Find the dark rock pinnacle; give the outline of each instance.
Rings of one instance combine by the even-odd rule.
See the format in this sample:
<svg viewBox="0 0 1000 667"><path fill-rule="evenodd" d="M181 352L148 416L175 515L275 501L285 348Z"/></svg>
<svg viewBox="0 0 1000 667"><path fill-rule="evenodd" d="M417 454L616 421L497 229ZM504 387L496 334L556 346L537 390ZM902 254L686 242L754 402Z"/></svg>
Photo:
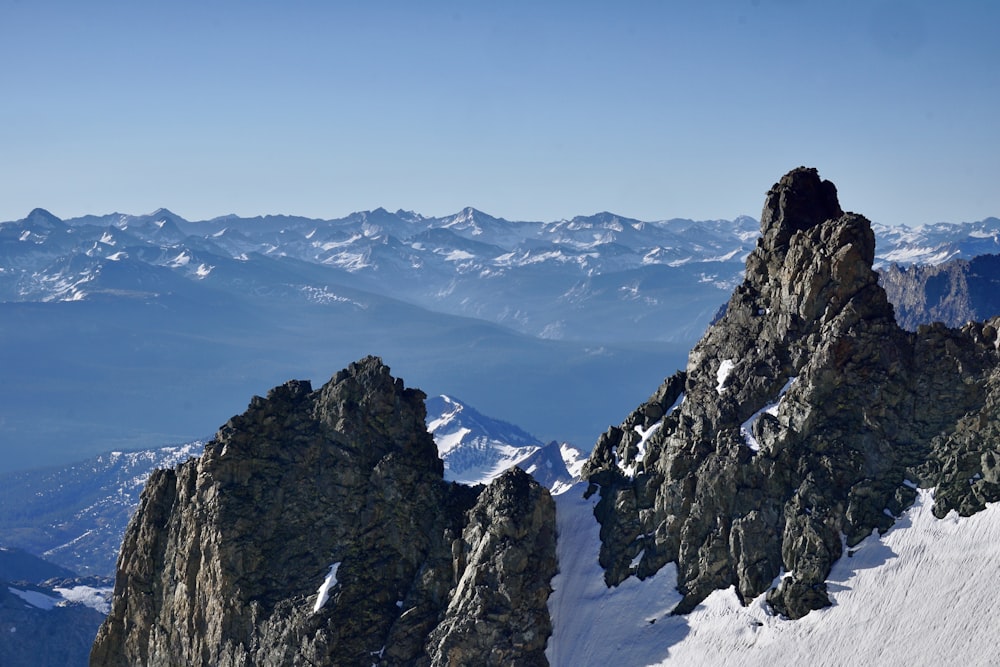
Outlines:
<svg viewBox="0 0 1000 667"><path fill-rule="evenodd" d="M379 359L370 356L339 372L316 392L308 382L291 381L252 401L246 412L224 424L201 458L151 476L124 540L119 562L112 610L99 633L91 655L92 665L323 665L540 664L549 632L546 602L555 565L554 503L546 490L519 471L506 474L484 489L445 483L435 443L425 427L424 393L404 386ZM474 618L476 635L464 632Z"/></svg>
<svg viewBox="0 0 1000 667"><path fill-rule="evenodd" d="M987 498L1000 499L998 442L986 436L996 430L998 417L991 388L998 385L996 324L971 324L961 330L925 328L911 335L896 325L891 307L872 269L875 239L867 218L841 210L834 185L820 179L815 169L798 168L785 175L768 193L762 216L760 240L748 258L745 281L734 292L724 312L690 353L687 369L667 379L647 402L599 439L585 470L591 491L602 494L594 513L602 525L601 560L609 586L634 575L645 579L671 560L678 565L678 587L685 597L675 612L687 613L713 590L734 585L744 601L766 592L775 610L794 619L829 603L825 580L835 559L874 530L885 531L916 496L911 483L939 486L937 511L974 511ZM772 589L780 572L788 574Z"/></svg>

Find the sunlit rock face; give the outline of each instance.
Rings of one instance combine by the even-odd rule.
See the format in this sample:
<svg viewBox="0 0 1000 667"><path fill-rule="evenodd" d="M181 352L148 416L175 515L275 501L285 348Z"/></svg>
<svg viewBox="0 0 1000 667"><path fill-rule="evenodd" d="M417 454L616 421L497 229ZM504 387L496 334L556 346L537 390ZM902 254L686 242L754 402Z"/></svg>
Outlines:
<svg viewBox="0 0 1000 667"><path fill-rule="evenodd" d="M151 476L123 543L111 613L100 631L91 656L93 665L179 665L449 664L453 658L478 664L506 664L510 655L541 655L549 632L545 605L555 564L554 506L548 492L519 470L502 475L486 488L445 483L435 443L425 427L424 393L406 387L375 357L354 363L315 392L308 382L291 381L252 401L247 411L225 424L201 457ZM464 636L463 623L478 620L479 641Z"/></svg>
<svg viewBox="0 0 1000 667"><path fill-rule="evenodd" d="M768 600L777 611L794 619L829 604L825 582L835 559L874 530L885 530L914 498L913 484L941 485L937 513L954 507L968 513L997 497L996 431L997 323L970 324L960 330L925 326L913 334L900 329L873 267L875 241L868 219L841 210L834 185L804 166L788 173L769 190L761 218L761 236L747 260L745 281L736 288L724 312L690 353L687 368L668 379L648 401L600 439L584 472L601 499L595 511L602 524L601 563L612 586L632 575L645 578L673 560L678 566L678 586L685 598L676 611L687 612L712 591L734 585L744 600L770 590Z"/></svg>

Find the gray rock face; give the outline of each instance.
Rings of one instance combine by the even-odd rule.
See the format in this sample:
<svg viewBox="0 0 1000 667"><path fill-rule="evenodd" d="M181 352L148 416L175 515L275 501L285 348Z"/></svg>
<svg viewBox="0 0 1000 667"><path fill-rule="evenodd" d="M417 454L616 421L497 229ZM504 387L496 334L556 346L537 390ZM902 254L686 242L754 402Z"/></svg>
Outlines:
<svg viewBox="0 0 1000 667"><path fill-rule="evenodd" d="M511 468L485 489L469 516L458 550L457 584L444 618L431 633L429 644L432 665L547 665L544 652L552 628L546 604L551 588L549 583L556 570L555 533L555 506L545 489L519 468Z"/></svg>
<svg viewBox="0 0 1000 667"><path fill-rule="evenodd" d="M584 472L601 499L594 511L602 525L601 561L611 586L634 574L643 579L673 560L678 565L678 586L685 598L675 611L685 614L714 590L732 585L747 600L769 591L768 600L781 613L794 619L829 603L824 580L842 551L876 530L884 531L916 495L907 482L939 485L938 512L954 507L971 512L989 498L998 499L995 436L999 414L990 390L998 382L996 332L998 321L951 330L939 325L908 334L895 323L893 310L873 271L874 238L868 219L840 209L833 184L821 180L814 169L799 168L784 176L768 193L762 216L762 236L747 261L746 277L721 315L690 354L687 369L666 380L649 400L599 440ZM782 571L787 574L775 588L770 588Z"/></svg>
<svg viewBox="0 0 1000 667"><path fill-rule="evenodd" d="M485 491L444 482L435 444L424 425L423 392L405 388L378 359L369 357L340 372L317 392L306 382L290 382L251 402L247 412L228 421L200 458L151 476L121 548L112 612L99 632L91 656L91 665L196 665L445 664L452 652L447 618L452 607L478 610L474 581L492 579L503 582L505 595L489 597L492 631L517 638L526 617L545 612L548 579L554 574L552 503L547 491L511 472ZM535 650L532 641L524 637L508 649L464 643L461 650L475 662L487 665L497 650ZM496 563L481 550L508 534L518 534L528 547L504 548L512 562ZM544 644L549 633L543 623L533 641ZM516 567L526 562L537 568L529 578Z"/></svg>
<svg viewBox="0 0 1000 667"><path fill-rule="evenodd" d="M937 265L903 267L892 265L882 271L880 278L890 300L895 305L897 322L905 329L915 331L919 325L940 322L952 327L959 327L970 321L983 320L1000 314L1000 255L980 255L969 260L959 259Z"/></svg>

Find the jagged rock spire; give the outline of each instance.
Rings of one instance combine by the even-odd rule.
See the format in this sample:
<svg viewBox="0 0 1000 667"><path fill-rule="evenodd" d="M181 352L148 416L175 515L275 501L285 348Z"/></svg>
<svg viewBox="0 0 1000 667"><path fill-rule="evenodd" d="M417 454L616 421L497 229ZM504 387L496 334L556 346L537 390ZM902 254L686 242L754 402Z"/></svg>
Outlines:
<svg viewBox="0 0 1000 667"><path fill-rule="evenodd" d="M832 182L820 178L815 168L798 167L785 175L768 191L761 217L761 231L764 244L771 252L786 247L791 236L797 231L805 231L828 220L839 218L843 213L838 201L837 190Z"/></svg>
<svg viewBox="0 0 1000 667"><path fill-rule="evenodd" d="M444 482L435 444L425 428L424 394L393 377L379 358L367 357L339 372L318 391L303 381L290 381L251 401L249 408L222 427L201 458L151 475L125 537L118 565L112 610L97 636L90 660L94 666L359 664L535 664L541 660L550 629L545 604L548 582L555 572L554 504L547 491L520 471L503 475L486 491ZM480 590L481 580L503 580L503 587ZM473 621L475 635L451 636ZM451 597L462 602L452 610Z"/></svg>
<svg viewBox="0 0 1000 667"><path fill-rule="evenodd" d="M678 566L678 588L686 596L676 611L686 613L713 590L733 585L746 601L768 590L781 569L790 574L767 597L777 611L794 618L829 603L824 580L842 551L842 534L851 546L875 530L886 530L915 494L904 480L965 478L966 484L946 487L966 500L970 466L949 451L980 436L968 435L961 445L946 445L957 423L972 423L969 413L995 424L999 416L988 414L986 386L997 381L997 352L986 326L972 325L960 332L939 328L911 336L899 328L873 268L874 236L867 218L841 210L835 186L802 166L783 176L767 193L758 244L748 258L745 280L734 292L724 313L692 350L686 370L672 377L640 408L599 440L585 471L593 491L602 493L595 512L602 525L601 561L611 586L632 575L647 577L672 560ZM1000 478L1000 469L981 477ZM993 487L980 485L980 498Z"/></svg>

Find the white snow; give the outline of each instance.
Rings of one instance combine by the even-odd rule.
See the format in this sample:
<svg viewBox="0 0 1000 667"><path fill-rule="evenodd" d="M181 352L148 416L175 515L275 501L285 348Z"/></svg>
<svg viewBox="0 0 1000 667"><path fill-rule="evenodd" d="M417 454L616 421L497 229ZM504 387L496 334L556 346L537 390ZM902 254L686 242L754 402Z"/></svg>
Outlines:
<svg viewBox="0 0 1000 667"><path fill-rule="evenodd" d="M12 587L8 587L8 591L20 598L30 605L43 610L50 610L56 606L61 600L61 598L49 596L37 591L26 590L22 590Z"/></svg>
<svg viewBox="0 0 1000 667"><path fill-rule="evenodd" d="M570 475L578 479L582 473L582 470L587 460L587 456L578 449L567 443L560 444L560 453Z"/></svg>
<svg viewBox="0 0 1000 667"><path fill-rule="evenodd" d="M834 605L793 622L770 615L761 598L742 608L732 589L714 593L685 619L669 619L671 624L684 625L684 637L671 648L664 665L772 664L847 665L877 664L906 665L946 664L969 665L996 664L1000 654L995 638L1000 634L1000 616L996 612L996 564L1000 559L1000 505L994 504L972 517L962 518L953 513L939 521L931 515L932 493L921 489L916 502L881 539L874 534L855 548L853 557L842 557L835 565L827 583Z"/></svg>
<svg viewBox="0 0 1000 667"><path fill-rule="evenodd" d="M793 375L785 384L774 401L766 405L741 424L740 431L746 445L754 451L759 451L760 446L753 434L752 428L754 424L761 415L766 413L776 417L785 395L797 378Z"/></svg>
<svg viewBox="0 0 1000 667"><path fill-rule="evenodd" d="M639 434L640 440L637 444L637 453L634 460L626 462L618 461L618 466L627 477L634 478L636 471L637 464L645 458L646 448L647 443L650 437L659 429L662 424L662 420L652 425L647 429L643 429L639 424L634 427L635 432Z"/></svg>
<svg viewBox="0 0 1000 667"><path fill-rule="evenodd" d="M106 257L107 260L112 261L120 261L127 258L128 254L124 251L118 251Z"/></svg>
<svg viewBox="0 0 1000 667"><path fill-rule="evenodd" d="M668 616L681 597L675 589L676 575L672 563L644 582L632 577L615 589L606 588L598 561L600 527L591 513L598 497L582 500L585 483L555 498L557 507L559 574L552 580L553 591L548 604L554 628L545 653L553 667L589 664L628 665L780 665L807 664L813 667L852 665L997 664L1000 653L995 637L1000 636L1000 614L996 614L996 563L1000 561L1000 503L963 519L953 512L940 521L932 516L933 493L920 489L917 500L884 536L873 534L835 563L827 582L833 605L793 622L772 614L763 595L744 608L732 588L715 592L687 616Z"/></svg>
<svg viewBox="0 0 1000 667"><path fill-rule="evenodd" d="M174 268L178 268L187 265L191 261L191 257L186 250L181 252L175 257L170 261L168 265Z"/></svg>
<svg viewBox="0 0 1000 667"><path fill-rule="evenodd" d="M110 598L113 588L109 587L98 588L80 585L69 588L57 587L53 589L62 596L65 600L85 605L105 614L110 613Z"/></svg>
<svg viewBox="0 0 1000 667"><path fill-rule="evenodd" d="M546 656L553 667L588 665L645 665L661 660L678 637L663 632L663 618L682 598L676 590L676 569L671 563L643 582L632 576L614 589L604 584L603 571L598 562L600 526L593 516L593 507L599 499L597 493L585 500L582 496L588 484L579 482L566 492L555 497L557 513L559 573L552 580L553 591L547 603L554 629L546 648Z"/></svg>
<svg viewBox="0 0 1000 667"><path fill-rule="evenodd" d="M450 433L443 433L438 435L436 431L440 430L437 426L427 429L435 435L435 440L438 449L439 455L443 456L462 444L464 438L471 433L471 429L464 427ZM435 420L436 422L441 420Z"/></svg>
<svg viewBox="0 0 1000 667"><path fill-rule="evenodd" d="M456 250L458 249L449 251L444 257L445 261L460 261L471 260L477 258L473 254L463 250Z"/></svg>
<svg viewBox="0 0 1000 667"><path fill-rule="evenodd" d="M330 565L329 572L318 590L317 597L313 612L316 613L324 606L328 599L330 590L337 585L337 572L342 562L336 562Z"/></svg>
<svg viewBox="0 0 1000 667"><path fill-rule="evenodd" d="M198 277L203 278L209 275L214 268L214 266L209 265L201 263L195 272Z"/></svg>
<svg viewBox="0 0 1000 667"><path fill-rule="evenodd" d="M731 359L723 359L717 371L717 392L721 395L724 390L724 385L735 365L734 361Z"/></svg>

